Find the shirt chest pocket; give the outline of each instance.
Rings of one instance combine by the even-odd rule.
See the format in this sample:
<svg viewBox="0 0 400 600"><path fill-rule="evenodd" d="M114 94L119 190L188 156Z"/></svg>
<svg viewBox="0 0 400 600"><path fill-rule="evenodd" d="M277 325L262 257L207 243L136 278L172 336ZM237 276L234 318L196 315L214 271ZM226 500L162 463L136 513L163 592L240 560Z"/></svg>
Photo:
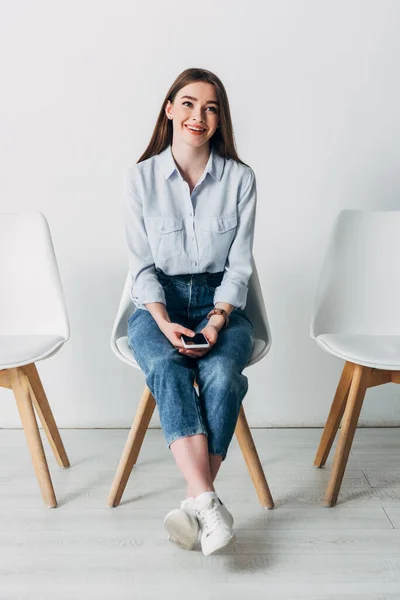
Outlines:
<svg viewBox="0 0 400 600"><path fill-rule="evenodd" d="M217 258L226 260L230 246L236 234L237 222L237 213L232 213L230 214L210 217L202 222L203 237L205 245L204 250L206 257L210 259Z"/></svg>
<svg viewBox="0 0 400 600"><path fill-rule="evenodd" d="M152 247L155 260L157 264L164 263L173 257L182 253L183 237L183 224L180 218L166 217L154 217L149 219L149 237Z"/></svg>

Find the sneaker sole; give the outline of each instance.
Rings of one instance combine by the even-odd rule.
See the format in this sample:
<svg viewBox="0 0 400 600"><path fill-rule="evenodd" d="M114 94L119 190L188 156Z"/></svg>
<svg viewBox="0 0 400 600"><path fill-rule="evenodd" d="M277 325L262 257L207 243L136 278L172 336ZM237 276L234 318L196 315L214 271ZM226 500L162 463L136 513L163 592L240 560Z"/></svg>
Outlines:
<svg viewBox="0 0 400 600"><path fill-rule="evenodd" d="M208 556L212 554L216 553L221 550L232 544L236 539L236 537L235 532L232 536L221 545L217 546L214 548L208 549L205 553L204 549L203 552L204 556Z"/></svg>
<svg viewBox="0 0 400 600"><path fill-rule="evenodd" d="M171 515L166 517L164 521L164 525L169 535L169 541L176 544L181 548L188 550L192 550L198 539L198 531L193 528L189 522L185 524L179 517L179 515Z"/></svg>

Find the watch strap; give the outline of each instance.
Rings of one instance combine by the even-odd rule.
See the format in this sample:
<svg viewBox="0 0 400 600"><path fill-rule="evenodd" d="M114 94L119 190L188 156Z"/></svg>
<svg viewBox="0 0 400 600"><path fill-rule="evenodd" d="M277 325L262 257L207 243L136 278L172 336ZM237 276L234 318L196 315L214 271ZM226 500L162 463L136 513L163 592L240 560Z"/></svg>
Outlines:
<svg viewBox="0 0 400 600"><path fill-rule="evenodd" d="M229 317L227 312L223 309L218 307L214 307L214 309L213 309L208 313L206 318L209 319L212 315L217 314L221 315L224 317L225 321L224 327L226 327L228 325L229 321Z"/></svg>

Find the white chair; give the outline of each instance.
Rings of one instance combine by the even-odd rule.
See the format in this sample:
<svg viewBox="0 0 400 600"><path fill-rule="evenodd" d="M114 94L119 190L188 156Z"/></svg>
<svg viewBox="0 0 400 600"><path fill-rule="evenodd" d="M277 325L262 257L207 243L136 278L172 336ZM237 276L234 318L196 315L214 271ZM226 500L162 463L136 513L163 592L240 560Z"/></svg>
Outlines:
<svg viewBox="0 0 400 600"><path fill-rule="evenodd" d="M156 405L154 398L146 385L129 435L108 498L108 505L113 508L119 504L133 467L136 463L148 426ZM246 311L255 327L255 339L252 355L247 367L256 363L266 355L271 345L271 335L256 267L253 259L253 271L250 279ZM244 410L242 405L235 432L261 505L268 508L273 508L274 504L247 422ZM134 358L128 344L127 332L128 320L136 309L130 298L131 276L128 274L111 336L111 348L118 358L133 367L140 368Z"/></svg>
<svg viewBox="0 0 400 600"><path fill-rule="evenodd" d="M37 370L34 363L55 354L69 338L69 325L60 278L48 223L42 212L5 213L0 214L0 279L1 283L0 306L0 385L13 391L44 502L50 507L56 507L57 503L33 407L35 407L58 463L61 467L69 467L69 462Z"/></svg>
<svg viewBox="0 0 400 600"><path fill-rule="evenodd" d="M326 252L314 305L310 334L323 350L346 361L322 436L314 463L315 467L322 467L326 462L342 418L342 425L324 502L329 507L336 504L353 439L367 388L391 382L400 384L400 211L380 211L342 210L337 217Z"/></svg>

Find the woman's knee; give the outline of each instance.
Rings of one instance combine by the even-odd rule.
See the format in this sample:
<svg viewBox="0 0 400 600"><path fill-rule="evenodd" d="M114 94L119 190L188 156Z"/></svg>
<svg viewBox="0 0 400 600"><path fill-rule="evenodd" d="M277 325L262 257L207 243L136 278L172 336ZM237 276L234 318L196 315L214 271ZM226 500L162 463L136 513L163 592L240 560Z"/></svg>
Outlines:
<svg viewBox="0 0 400 600"><path fill-rule="evenodd" d="M204 384L205 380L219 386L224 389L232 387L236 383L240 381L243 385L244 379L247 383L247 378L241 372L236 362L232 357L220 356L209 362L205 368L199 370Z"/></svg>
<svg viewBox="0 0 400 600"><path fill-rule="evenodd" d="M182 380L186 375L194 381L195 374L191 372L190 366L188 364L188 358L179 354L176 350L172 349L171 352L155 355L149 358L147 366L148 375L152 377L157 377L170 380Z"/></svg>

